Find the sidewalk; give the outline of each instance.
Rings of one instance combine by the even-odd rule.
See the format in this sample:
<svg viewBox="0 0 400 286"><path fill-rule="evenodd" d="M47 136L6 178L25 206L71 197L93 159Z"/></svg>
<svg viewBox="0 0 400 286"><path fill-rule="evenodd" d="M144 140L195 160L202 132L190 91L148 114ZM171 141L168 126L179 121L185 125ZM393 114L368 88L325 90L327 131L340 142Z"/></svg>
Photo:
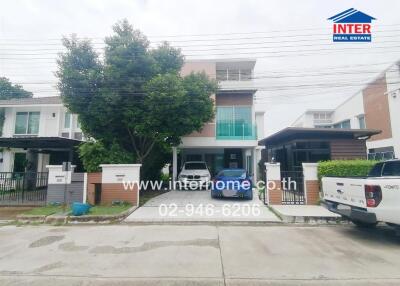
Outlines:
<svg viewBox="0 0 400 286"><path fill-rule="evenodd" d="M315 224L324 223L337 223L342 220L341 216L337 214L333 213L329 211L325 208L321 206L317 205L272 205L271 208L285 223L317 223Z"/></svg>

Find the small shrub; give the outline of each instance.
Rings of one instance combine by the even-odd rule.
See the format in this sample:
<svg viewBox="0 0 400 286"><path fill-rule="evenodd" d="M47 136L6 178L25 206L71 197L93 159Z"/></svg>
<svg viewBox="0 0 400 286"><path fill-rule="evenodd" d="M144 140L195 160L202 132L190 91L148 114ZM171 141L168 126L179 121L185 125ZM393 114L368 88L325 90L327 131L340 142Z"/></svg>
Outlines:
<svg viewBox="0 0 400 286"><path fill-rule="evenodd" d="M326 176L336 176L340 177L343 176L358 177L367 176L369 172L372 168L377 162L372 160L364 160L358 159L356 160L336 160L319 162L318 167L318 178L320 179Z"/></svg>

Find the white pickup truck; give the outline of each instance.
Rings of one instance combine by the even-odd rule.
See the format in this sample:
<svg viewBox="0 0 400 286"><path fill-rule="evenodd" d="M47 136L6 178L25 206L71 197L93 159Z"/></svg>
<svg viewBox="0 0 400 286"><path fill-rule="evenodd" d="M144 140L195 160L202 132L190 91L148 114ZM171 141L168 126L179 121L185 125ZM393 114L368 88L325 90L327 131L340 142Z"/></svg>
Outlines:
<svg viewBox="0 0 400 286"><path fill-rule="evenodd" d="M377 163L372 169L367 177L322 177L323 204L331 211L339 214L349 219L357 225L367 227L374 226L379 222L384 222L391 226L400 227L400 160L396 159Z"/></svg>

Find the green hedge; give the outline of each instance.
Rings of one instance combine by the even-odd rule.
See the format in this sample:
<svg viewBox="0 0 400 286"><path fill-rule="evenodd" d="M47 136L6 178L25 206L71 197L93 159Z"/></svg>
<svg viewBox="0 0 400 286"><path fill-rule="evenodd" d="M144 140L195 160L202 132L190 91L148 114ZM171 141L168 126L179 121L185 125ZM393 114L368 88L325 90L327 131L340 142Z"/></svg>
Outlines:
<svg viewBox="0 0 400 286"><path fill-rule="evenodd" d="M319 179L325 176L366 176L374 165L378 162L377 161L369 160L362 160L336 160L319 162L318 167L318 175Z"/></svg>

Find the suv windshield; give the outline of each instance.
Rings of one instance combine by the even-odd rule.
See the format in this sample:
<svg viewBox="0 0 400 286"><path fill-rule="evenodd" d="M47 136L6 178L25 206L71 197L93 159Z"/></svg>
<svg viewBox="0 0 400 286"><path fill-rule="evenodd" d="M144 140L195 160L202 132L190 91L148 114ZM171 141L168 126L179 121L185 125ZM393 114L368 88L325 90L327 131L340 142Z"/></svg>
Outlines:
<svg viewBox="0 0 400 286"><path fill-rule="evenodd" d="M192 162L190 163L185 163L185 170L206 170L207 168L206 164L201 162Z"/></svg>
<svg viewBox="0 0 400 286"><path fill-rule="evenodd" d="M220 177L238 177L245 178L246 176L246 171L244 170L224 170L220 172L219 172L217 176Z"/></svg>

